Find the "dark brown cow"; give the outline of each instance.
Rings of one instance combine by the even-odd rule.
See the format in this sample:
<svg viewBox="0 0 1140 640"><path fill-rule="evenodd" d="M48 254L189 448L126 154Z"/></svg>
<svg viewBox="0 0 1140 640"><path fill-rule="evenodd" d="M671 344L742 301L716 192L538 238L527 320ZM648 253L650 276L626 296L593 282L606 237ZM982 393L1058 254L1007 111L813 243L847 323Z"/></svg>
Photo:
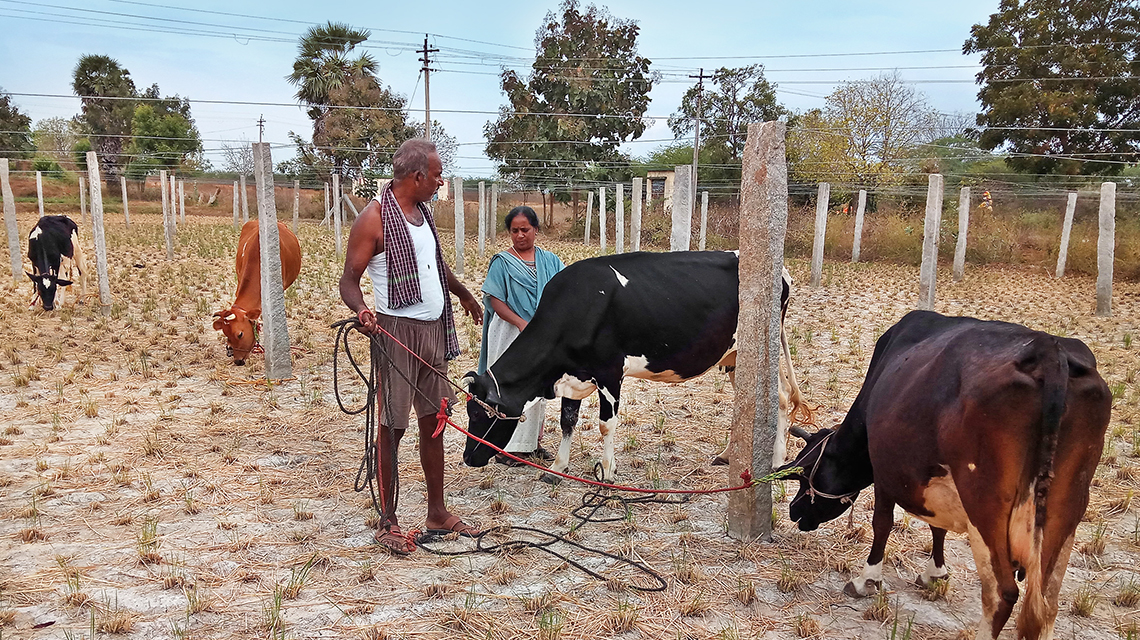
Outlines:
<svg viewBox="0 0 1140 640"><path fill-rule="evenodd" d="M1018 579L1025 580L1026 596L1016 623L1018 638L1051 638L1061 585L1077 527L1087 506L1090 482L1100 457L1110 415L1111 395L1087 346L1079 340L1058 337L1013 324L916 311L907 315L878 340L863 387L840 427L799 434L808 443L790 467L803 466L799 490L789 508L789 516L805 532L844 513L865 486L875 483L874 539L864 571L843 589L850 596L867 596L881 586L881 566L896 504L931 525L933 536L932 560L917 580L924 583L947 576L942 549L947 530L968 534L982 587L982 617L978 638L997 638L1019 597Z"/></svg>

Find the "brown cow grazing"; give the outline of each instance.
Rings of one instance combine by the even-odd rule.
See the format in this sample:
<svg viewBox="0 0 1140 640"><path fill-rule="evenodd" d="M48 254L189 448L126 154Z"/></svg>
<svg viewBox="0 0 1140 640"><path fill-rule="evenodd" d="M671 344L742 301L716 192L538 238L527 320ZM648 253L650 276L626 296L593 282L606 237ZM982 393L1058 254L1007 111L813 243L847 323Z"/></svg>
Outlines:
<svg viewBox="0 0 1140 640"><path fill-rule="evenodd" d="M1101 454L1111 406L1111 392L1097 371L1095 357L1083 342L1035 331L1019 325L917 311L910 313L878 339L864 385L843 422L835 429L822 429L811 435L792 429L808 443L790 467L803 466L799 490L789 507L789 516L805 532L841 515L865 487L874 483L873 541L865 569L843 589L850 596L869 596L881 586L881 566L896 504L932 526L932 559L918 580L926 584L947 576L943 548L946 530L968 534L982 588L982 618L977 638L998 638L1019 597L1018 580L1025 580L1026 596L1017 620L1017 638L1051 638L1058 609L1058 597L1077 528L1088 504L1090 482Z"/></svg>
<svg viewBox="0 0 1140 640"><path fill-rule="evenodd" d="M259 227L257 220L251 220L242 227L237 249L236 267L238 286L235 301L231 307L215 313L214 329L222 331L226 337L236 365L243 365L249 354L257 343L256 322L261 314L261 273ZM298 240L285 224L278 222L283 283L286 289L295 281L300 271L301 251Z"/></svg>

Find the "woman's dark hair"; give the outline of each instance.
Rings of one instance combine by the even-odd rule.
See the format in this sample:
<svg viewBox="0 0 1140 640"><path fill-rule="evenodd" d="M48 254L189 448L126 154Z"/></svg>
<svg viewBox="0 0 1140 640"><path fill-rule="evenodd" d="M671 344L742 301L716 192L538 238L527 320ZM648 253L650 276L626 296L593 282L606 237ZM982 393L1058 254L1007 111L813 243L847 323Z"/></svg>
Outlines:
<svg viewBox="0 0 1140 640"><path fill-rule="evenodd" d="M522 205L514 208L505 216L505 228L509 233L512 221L517 215L524 215L528 221L536 230L540 230L540 226L537 214L530 206Z"/></svg>

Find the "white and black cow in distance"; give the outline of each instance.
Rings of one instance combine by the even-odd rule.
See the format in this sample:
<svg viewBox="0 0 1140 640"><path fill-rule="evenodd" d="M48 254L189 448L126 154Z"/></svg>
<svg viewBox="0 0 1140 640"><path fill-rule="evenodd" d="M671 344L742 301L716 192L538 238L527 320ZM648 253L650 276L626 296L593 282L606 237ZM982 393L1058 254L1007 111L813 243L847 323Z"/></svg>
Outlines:
<svg viewBox="0 0 1140 640"><path fill-rule="evenodd" d="M552 278L544 290L538 309L528 326L493 365L482 376L470 371L464 379L470 393L508 416L521 416L524 405L537 397L562 398L561 423L563 437L552 470L564 473L569 464L571 438L582 400L597 390L604 448L598 476L609 482L615 477L614 443L622 378L626 376L675 384L697 377L719 365L732 371L736 360L735 334L739 309L738 256L733 252L687 252L655 253L639 252L588 259L574 263ZM508 443L517 425L517 419L497 419L472 399L467 406L471 433L501 448ZM774 459L776 465L784 462L789 402L793 413L811 414L801 400L793 372L780 380L781 418ZM467 466L485 466L496 451L468 437L463 458ZM785 269L782 302L785 311L792 281ZM723 453L715 462L725 463Z"/></svg>
<svg viewBox="0 0 1140 640"><path fill-rule="evenodd" d="M59 287L70 288L77 274L80 281L82 295L86 296L86 266L84 253L78 237L78 225L65 215L42 216L29 234L28 245L28 255L33 271L25 274L33 281L35 288L30 306L34 306L37 298L42 302L44 310L51 311L56 305L56 298ZM64 300L64 295L59 293L60 305Z"/></svg>

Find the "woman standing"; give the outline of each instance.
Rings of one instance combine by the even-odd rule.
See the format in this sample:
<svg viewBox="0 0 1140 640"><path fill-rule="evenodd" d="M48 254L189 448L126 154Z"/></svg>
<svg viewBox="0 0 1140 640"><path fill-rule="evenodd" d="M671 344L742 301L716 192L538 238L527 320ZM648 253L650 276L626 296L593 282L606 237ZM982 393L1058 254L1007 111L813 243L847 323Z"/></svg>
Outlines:
<svg viewBox="0 0 1140 640"><path fill-rule="evenodd" d="M482 289L484 296L484 313L483 334L478 373L482 374L494 363L527 325L536 311L542 291L549 280L565 266L556 255L535 246L539 223L536 213L529 205L512 208L505 218L505 226L510 236L512 247L492 257ZM526 419L520 422L505 450L521 457L530 457L548 461L555 457L538 444L545 416L546 400L540 399L527 406L524 412ZM500 454L495 457L498 462L512 466L522 464Z"/></svg>

